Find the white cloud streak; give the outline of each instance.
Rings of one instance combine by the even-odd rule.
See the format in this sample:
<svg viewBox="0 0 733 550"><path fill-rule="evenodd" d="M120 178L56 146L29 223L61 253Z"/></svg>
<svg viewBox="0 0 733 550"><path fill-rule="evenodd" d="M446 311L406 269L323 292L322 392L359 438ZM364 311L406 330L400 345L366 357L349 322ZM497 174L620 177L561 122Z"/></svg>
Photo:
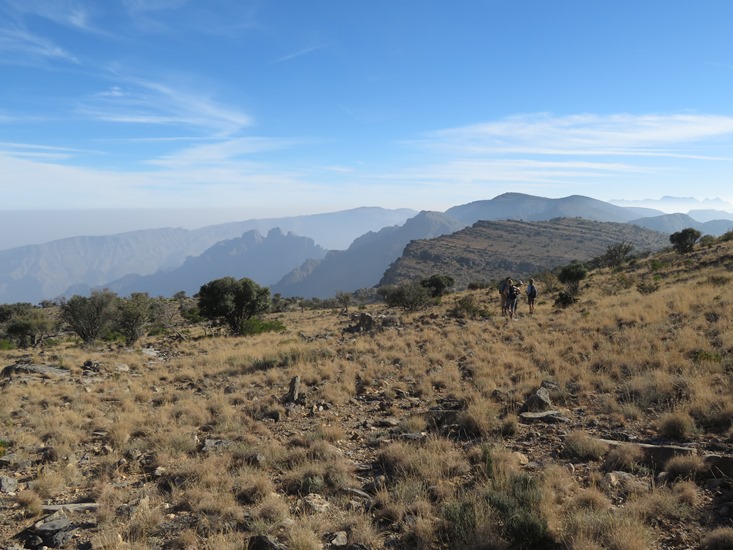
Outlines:
<svg viewBox="0 0 733 550"><path fill-rule="evenodd" d="M292 60L299 57L306 55L319 50L331 47L331 44L321 44L314 46L310 47L288 54L277 59L272 62L273 64L280 63Z"/></svg>
<svg viewBox="0 0 733 550"><path fill-rule="evenodd" d="M694 158L707 158L690 149L696 142L733 136L733 118L715 115L676 114L670 115L634 115L622 114L606 116L588 114L559 117L543 114L511 117L503 120L432 132L412 144L435 150L472 155L521 154L553 155L648 156L664 156Z"/></svg>
<svg viewBox="0 0 733 550"><path fill-rule="evenodd" d="M60 60L76 64L80 61L73 55L50 40L19 28L0 28L0 60L7 62L16 63L23 61L43 59L48 60Z"/></svg>
<svg viewBox="0 0 733 550"><path fill-rule="evenodd" d="M213 132L218 137L231 135L252 124L252 118L238 109L224 106L207 97L184 91L162 83L142 79L119 77L126 85L120 86L116 85L105 91L89 97L78 109L78 113L100 121L137 124L180 126L195 128L207 133Z"/></svg>

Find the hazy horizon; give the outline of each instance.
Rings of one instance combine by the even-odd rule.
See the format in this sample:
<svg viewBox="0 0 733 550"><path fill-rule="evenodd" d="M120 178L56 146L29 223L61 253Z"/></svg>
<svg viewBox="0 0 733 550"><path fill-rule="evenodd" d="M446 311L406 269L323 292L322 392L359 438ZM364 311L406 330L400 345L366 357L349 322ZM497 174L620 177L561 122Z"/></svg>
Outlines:
<svg viewBox="0 0 733 550"><path fill-rule="evenodd" d="M197 229L208 226L242 221L322 214L340 211L336 210L312 212L274 211L269 215L257 215L258 213L239 208L117 208L101 209L0 209L0 250L45 243L65 238L81 236L103 236L140 230L170 228ZM618 206L656 209L666 213L686 213L691 210L713 209L733 213L733 205L716 198L699 199L692 197L673 197L667 196L656 199L631 200L619 199L604 201ZM346 210L378 206L364 205ZM452 204L438 211L442 212L457 204ZM407 205L401 208L420 211ZM488 200L495 197L487 197L479 200Z"/></svg>

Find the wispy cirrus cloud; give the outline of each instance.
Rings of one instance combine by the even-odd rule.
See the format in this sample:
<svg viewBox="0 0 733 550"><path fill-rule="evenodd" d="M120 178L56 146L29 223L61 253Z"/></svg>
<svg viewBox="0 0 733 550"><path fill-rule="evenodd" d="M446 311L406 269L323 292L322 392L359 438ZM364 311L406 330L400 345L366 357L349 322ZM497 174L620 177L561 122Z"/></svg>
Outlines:
<svg viewBox="0 0 733 550"><path fill-rule="evenodd" d="M232 166L255 154L272 151L281 150L297 144L296 140L277 139L257 137L245 137L222 141L217 143L198 145L180 150L176 152L148 161L148 164L158 166L170 168L180 168L196 166L201 167L222 166Z"/></svg>
<svg viewBox="0 0 733 550"><path fill-rule="evenodd" d="M0 61L15 63L31 62L41 60L55 60L78 64L79 60L71 53L47 38L37 35L18 27L10 27L8 28L0 28Z"/></svg>
<svg viewBox="0 0 733 550"><path fill-rule="evenodd" d="M173 126L194 128L205 134L213 134L219 137L231 135L253 123L251 116L236 108L226 106L204 95L185 91L171 85L142 79L121 77L123 83L88 97L77 109L78 113L99 121L137 124Z"/></svg>
<svg viewBox="0 0 733 550"><path fill-rule="evenodd" d="M710 158L704 155L697 155L693 146L698 142L733 136L733 117L714 115L679 114L665 115L639 115L619 114L606 116L590 114L556 117L545 113L512 117L497 121L435 131L410 143L437 150L468 155L523 154L551 155L652 156L667 156L689 158Z"/></svg>
<svg viewBox="0 0 733 550"><path fill-rule="evenodd" d="M2 0L1 5L9 15L17 20L26 16L31 15L49 20L59 24L80 29L89 30L91 20L88 5L74 0L55 0L51 2L44 0Z"/></svg>
<svg viewBox="0 0 733 550"><path fill-rule="evenodd" d="M273 64L280 63L292 60L297 58L314 52L320 50L331 47L333 44L320 44L314 46L308 47L286 55L276 59L272 62Z"/></svg>

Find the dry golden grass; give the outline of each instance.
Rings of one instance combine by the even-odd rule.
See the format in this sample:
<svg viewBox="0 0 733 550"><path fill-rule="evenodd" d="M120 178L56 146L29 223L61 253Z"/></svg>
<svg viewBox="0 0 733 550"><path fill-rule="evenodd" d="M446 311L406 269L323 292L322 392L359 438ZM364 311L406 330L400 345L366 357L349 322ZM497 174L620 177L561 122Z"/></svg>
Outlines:
<svg viewBox="0 0 733 550"><path fill-rule="evenodd" d="M3 387L0 427L14 460L28 464L18 476L23 485L14 498L18 518L38 515L46 502L97 501L96 528L85 534L99 548L120 549L168 544L170 548L242 548L253 534L266 534L293 548L321 548L330 533L346 531L350 543L376 548L530 547L541 542L568 548L680 548L664 525L685 525L687 544L720 549L731 534L715 529L716 490L733 491L727 478L709 485L701 457L709 444L716 452L733 455L733 303L728 296L733 242L683 256L667 252L617 268L593 272L574 307L554 310L550 295L543 295L531 317L523 303L517 320L509 322L498 314L455 317L450 311L464 294L486 311L498 312L498 302L484 292L464 292L427 311L397 315L397 323L366 334L341 334L349 319L333 311L293 311L278 315L288 330L242 338L197 336L186 341L155 339L144 342L166 352L164 360L106 345L84 349L64 341L33 361L68 367L69 379L9 381ZM663 486L633 444L608 448L597 440L618 436L632 441L692 443L700 455L676 458L665 465L668 484ZM552 405L571 421L561 425L524 424L519 415L521 404L545 382L550 382ZM282 400L292 376L300 376L306 407L290 407ZM607 487L604 474L621 470L632 476L644 490ZM321 495L331 504L327 513L309 511L302 499L313 492ZM100 363L100 376L82 376L81 365L88 360ZM15 363L21 351L0 351L3 364ZM656 291L642 295L636 284L659 284ZM388 312L378 304L365 307L375 317ZM204 450L205 441L224 442ZM349 490L369 490L369 498ZM131 372L116 369L124 362Z"/></svg>

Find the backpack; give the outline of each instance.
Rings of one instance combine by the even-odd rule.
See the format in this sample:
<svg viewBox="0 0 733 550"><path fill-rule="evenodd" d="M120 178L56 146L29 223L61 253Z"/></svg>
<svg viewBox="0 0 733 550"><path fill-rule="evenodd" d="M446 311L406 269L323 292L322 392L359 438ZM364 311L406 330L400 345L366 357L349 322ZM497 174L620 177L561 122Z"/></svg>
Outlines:
<svg viewBox="0 0 733 550"><path fill-rule="evenodd" d="M513 285L509 288L508 292L508 296L509 300L517 298L519 294L519 289Z"/></svg>
<svg viewBox="0 0 733 550"><path fill-rule="evenodd" d="M527 289L527 296L530 298L535 298L537 295L537 290L535 286L533 285L529 285Z"/></svg>

